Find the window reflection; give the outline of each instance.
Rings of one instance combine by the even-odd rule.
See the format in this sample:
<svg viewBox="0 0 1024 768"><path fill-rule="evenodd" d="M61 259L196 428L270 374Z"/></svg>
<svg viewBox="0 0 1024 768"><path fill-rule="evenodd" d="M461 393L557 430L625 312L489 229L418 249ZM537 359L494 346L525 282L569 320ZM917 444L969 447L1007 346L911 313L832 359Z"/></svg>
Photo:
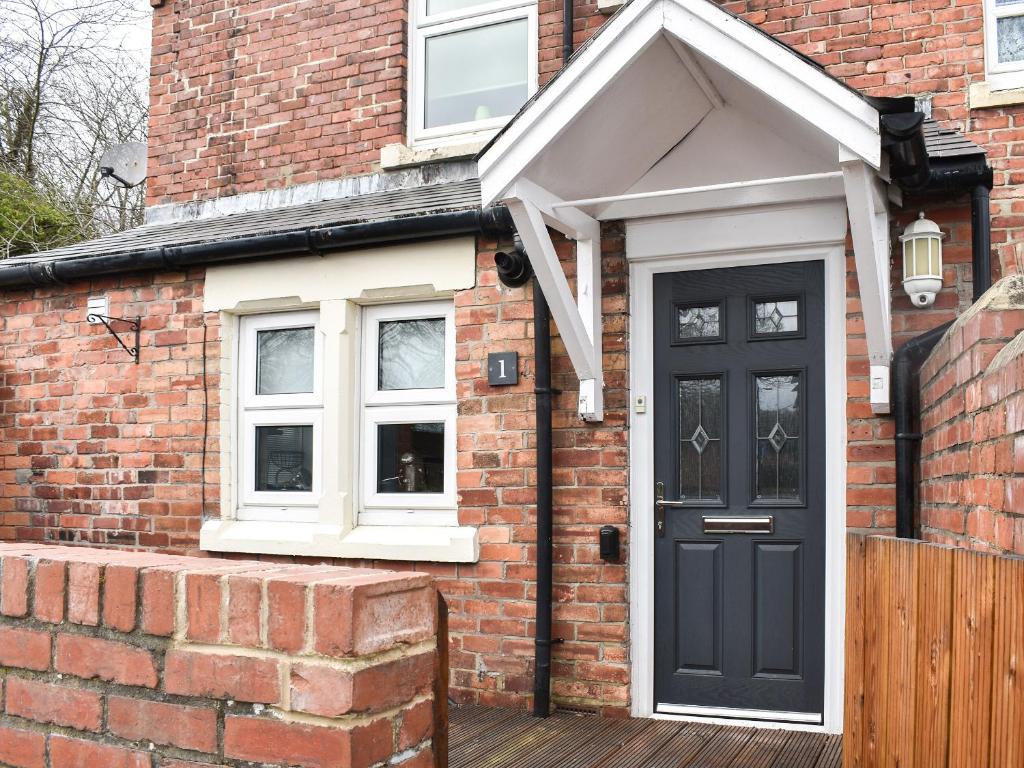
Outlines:
<svg viewBox="0 0 1024 768"><path fill-rule="evenodd" d="M801 446L802 376L798 373L755 376L756 420L755 494L757 500L777 500L790 501L799 500L801 483Z"/></svg>
<svg viewBox="0 0 1024 768"><path fill-rule="evenodd" d="M722 494L721 484L723 451L722 424L722 378L718 376L680 379L678 383L679 443L679 492L681 500L708 501L720 501Z"/></svg>

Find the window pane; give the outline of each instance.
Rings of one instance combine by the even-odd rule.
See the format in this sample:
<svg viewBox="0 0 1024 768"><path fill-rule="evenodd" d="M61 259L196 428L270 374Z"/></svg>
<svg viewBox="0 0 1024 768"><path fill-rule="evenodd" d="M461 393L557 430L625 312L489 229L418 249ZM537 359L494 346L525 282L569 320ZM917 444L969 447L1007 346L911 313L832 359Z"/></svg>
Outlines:
<svg viewBox="0 0 1024 768"><path fill-rule="evenodd" d="M468 8L479 5L485 4L492 0L427 0L426 7L426 12L428 16L451 12Z"/></svg>
<svg viewBox="0 0 1024 768"><path fill-rule="evenodd" d="M1011 16L997 19L998 59L999 63L1015 62L1024 60L1024 16Z"/></svg>
<svg viewBox="0 0 1024 768"><path fill-rule="evenodd" d="M377 492L382 493L444 493L444 423L378 424L378 451Z"/></svg>
<svg viewBox="0 0 1024 768"><path fill-rule="evenodd" d="M379 326L379 358L378 387L380 391L393 390L440 388L445 387L445 320L440 318L381 322Z"/></svg>
<svg viewBox="0 0 1024 768"><path fill-rule="evenodd" d="M720 376L679 380L678 387L679 439L679 491L681 500L717 501L721 499L722 437L722 381Z"/></svg>
<svg viewBox="0 0 1024 768"><path fill-rule="evenodd" d="M313 427L309 425L278 426L256 426L256 491L283 491L308 492L312 490L313 438Z"/></svg>
<svg viewBox="0 0 1024 768"><path fill-rule="evenodd" d="M677 340L700 339L713 339L721 337L720 308L717 304L713 306L699 306L677 307Z"/></svg>
<svg viewBox="0 0 1024 768"><path fill-rule="evenodd" d="M754 307L754 334L759 335L766 335L795 333L799 331L799 304L797 299L783 300L755 302Z"/></svg>
<svg viewBox="0 0 1024 768"><path fill-rule="evenodd" d="M429 128L513 115L528 97L528 23L523 19L431 37L426 40L425 99L425 127Z"/></svg>
<svg viewBox="0 0 1024 768"><path fill-rule="evenodd" d="M755 495L758 500L777 500L794 501L800 498L802 398L801 374L755 376L756 402L756 420Z"/></svg>
<svg viewBox="0 0 1024 768"><path fill-rule="evenodd" d="M313 391L314 369L314 327L304 327L257 331L257 372L256 393L262 395L308 393Z"/></svg>

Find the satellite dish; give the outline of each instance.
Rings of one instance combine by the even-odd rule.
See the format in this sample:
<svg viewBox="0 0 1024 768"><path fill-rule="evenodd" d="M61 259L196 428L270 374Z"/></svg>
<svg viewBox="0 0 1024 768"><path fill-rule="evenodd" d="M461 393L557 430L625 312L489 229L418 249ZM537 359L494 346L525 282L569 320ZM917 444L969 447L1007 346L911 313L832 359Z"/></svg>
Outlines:
<svg viewBox="0 0 1024 768"><path fill-rule="evenodd" d="M102 177L112 179L123 186L129 188L139 185L147 178L147 144L140 142L129 142L111 146L101 155L99 171Z"/></svg>

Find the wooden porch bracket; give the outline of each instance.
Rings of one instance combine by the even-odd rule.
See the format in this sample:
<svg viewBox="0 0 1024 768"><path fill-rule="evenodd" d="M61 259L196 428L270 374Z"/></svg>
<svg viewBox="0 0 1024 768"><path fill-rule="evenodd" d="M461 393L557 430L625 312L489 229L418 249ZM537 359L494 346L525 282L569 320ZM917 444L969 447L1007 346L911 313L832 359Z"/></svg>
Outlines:
<svg viewBox="0 0 1024 768"><path fill-rule="evenodd" d="M596 220L575 208L562 206L557 211L552 205L564 202L531 182L521 180L512 187L506 202L530 259L537 280L547 300L564 345L580 381L578 413L583 421L598 422L603 420L603 373L601 319L600 226ZM577 276L577 297L573 296L548 230L549 226L576 241Z"/></svg>
<svg viewBox="0 0 1024 768"><path fill-rule="evenodd" d="M874 170L859 158L841 153L840 160L846 196L870 365L870 402L873 413L888 413L890 409L890 365L892 357L889 231L889 219L885 186Z"/></svg>

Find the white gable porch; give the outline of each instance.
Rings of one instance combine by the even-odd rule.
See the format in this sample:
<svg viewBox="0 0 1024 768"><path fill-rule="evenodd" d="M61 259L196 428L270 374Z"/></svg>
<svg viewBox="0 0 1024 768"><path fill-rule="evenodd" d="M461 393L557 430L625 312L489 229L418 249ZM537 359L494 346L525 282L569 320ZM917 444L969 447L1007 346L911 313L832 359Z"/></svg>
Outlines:
<svg viewBox="0 0 1024 768"><path fill-rule="evenodd" d="M592 422L602 419L599 221L627 220L627 256L634 261L678 253L733 254L747 249L843 242L849 227L853 242L872 374L871 402L876 412L888 411L888 367L891 356L887 193L878 112L864 99L797 54L706 0L634 0L608 24L490 145L479 161L483 204L505 201L512 213L581 384L579 416ZM574 298L555 253L548 226L577 241L577 292Z"/></svg>

